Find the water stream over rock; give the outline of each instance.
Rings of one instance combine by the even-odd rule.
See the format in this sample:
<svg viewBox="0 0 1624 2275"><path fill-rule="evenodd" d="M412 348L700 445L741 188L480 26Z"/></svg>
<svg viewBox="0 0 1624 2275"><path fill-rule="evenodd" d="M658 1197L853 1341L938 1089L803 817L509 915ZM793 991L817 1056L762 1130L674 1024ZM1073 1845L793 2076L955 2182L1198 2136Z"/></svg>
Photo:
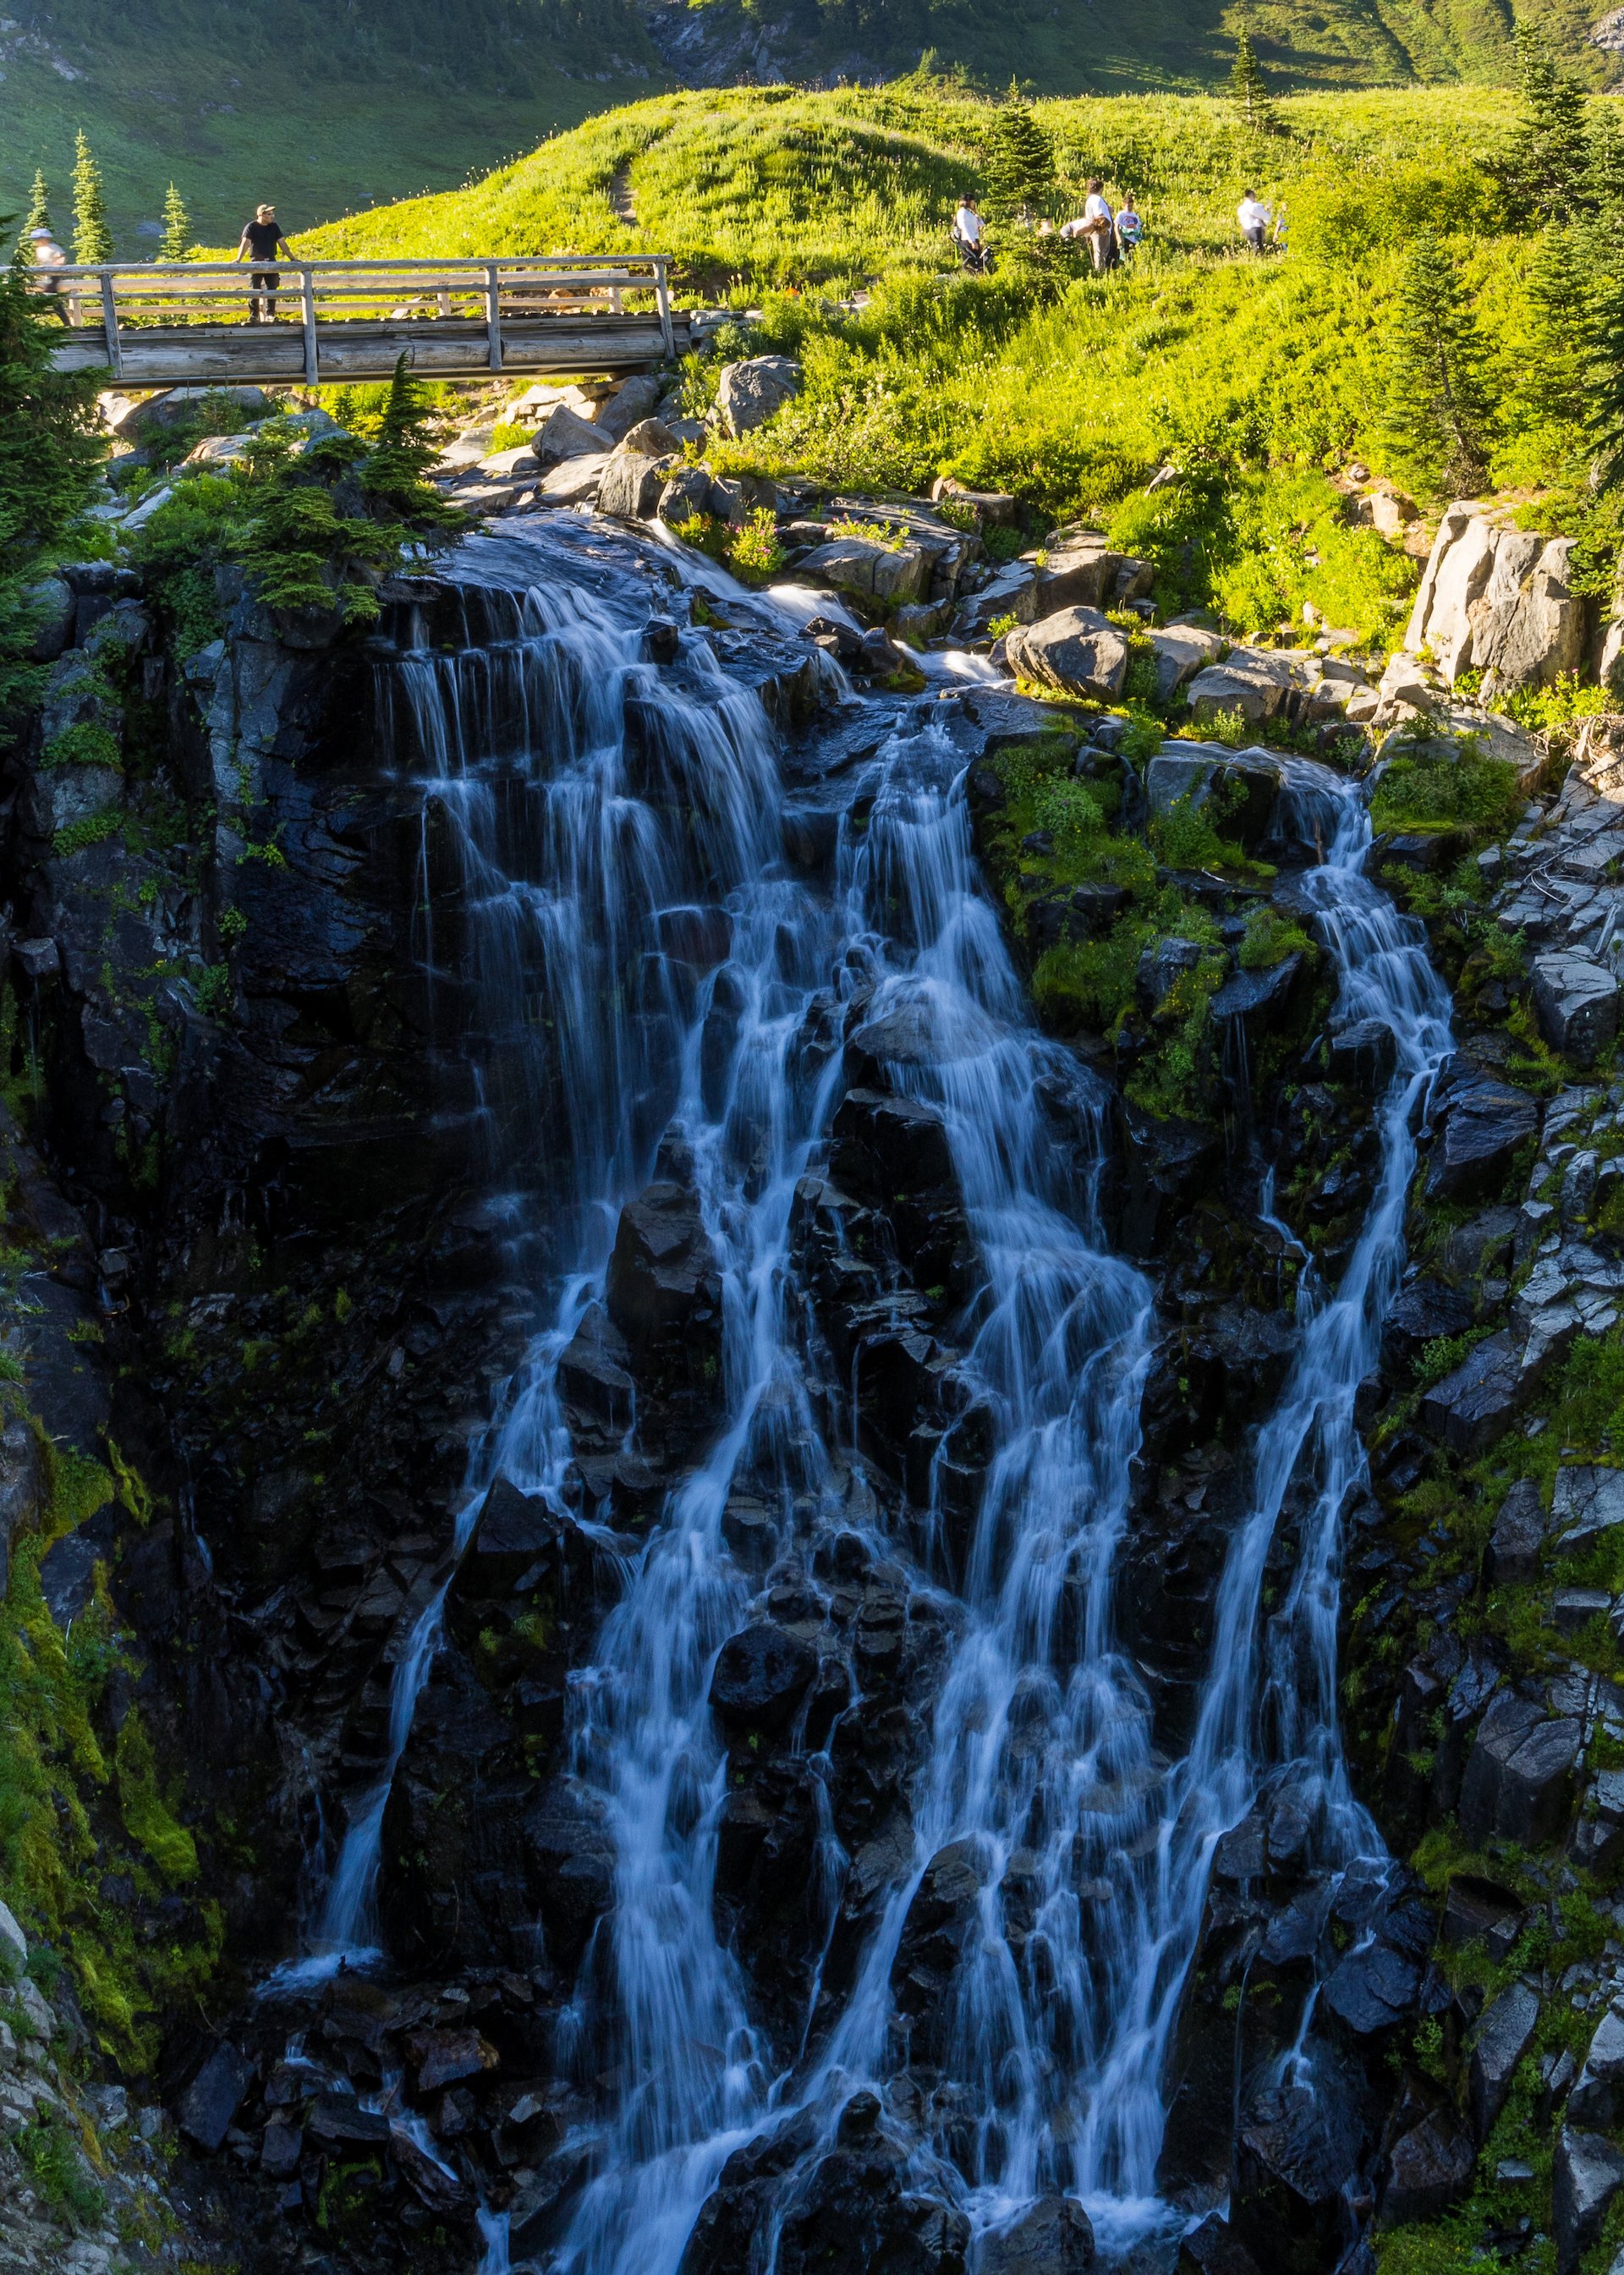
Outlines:
<svg viewBox="0 0 1624 2275"><path fill-rule="evenodd" d="M1220 1842L1294 1813L1318 1926L1358 1882L1365 1940L1377 1934L1387 1864L1344 1768L1335 1706L1341 1519L1364 1470L1354 1407L1399 1277L1416 1115L1449 1043L1446 995L1412 926L1362 873L1370 827L1356 786L1301 760L1282 790L1282 834L1327 850L1295 888L1341 978L1340 1018L1377 1018L1394 1034L1398 1065L1379 1106L1376 1197L1336 1289L1304 1292L1289 1379L1252 1451L1248 1513L1230 1538L1192 1737L1178 1759L1159 1750L1152 1697L1116 1631L1120 1554L1133 1517L1142 1394L1159 1336L1151 1279L1113 1250L1104 1192L1116 1140L1110 1089L1037 1029L974 852L963 787L980 688L907 701L852 699L786 746L761 701L810 669L769 600L728 595L734 632L685 629L674 666L646 660L652 550L567 521L466 548L464 642L412 646L381 672L400 762L423 778L422 953L519 1282L541 1306L535 1340L477 1452L454 1548L460 1558L502 1493L578 1540L613 1603L567 1686L565 1775L548 1803L589 1827L606 1863L552 2052L560 2075L596 2082L600 2104L504 2219L487 2218L488 2263L597 2275L722 2275L752 2233L759 2270L800 2275L835 2231L857 2264L906 2242L909 2266L950 2275L977 2236L1043 2214L1066 2247L1062 2197L1081 2201L1107 2255L1181 2232L1162 2179L1173 2049ZM359 1799L298 1978L372 1953L390 1796L435 1654L453 1564L396 1657L387 1757ZM776 1836L739 1791L758 1748L806 1825L773 1997L727 1930L736 1858ZM1314 2098L1313 1992L1268 2090ZM1289 1585L1270 1604L1265 1574L1283 1529L1295 1545ZM859 1809L846 1787L883 1739L893 1757Z"/></svg>

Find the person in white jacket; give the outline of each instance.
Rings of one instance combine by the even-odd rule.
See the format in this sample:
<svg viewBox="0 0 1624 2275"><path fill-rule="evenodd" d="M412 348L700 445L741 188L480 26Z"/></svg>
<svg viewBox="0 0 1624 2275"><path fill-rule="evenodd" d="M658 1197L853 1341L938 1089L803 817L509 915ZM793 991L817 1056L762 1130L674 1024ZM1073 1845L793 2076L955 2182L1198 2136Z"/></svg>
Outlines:
<svg viewBox="0 0 1624 2275"><path fill-rule="evenodd" d="M1265 251L1267 230L1273 216L1273 209L1267 203L1258 200L1252 190L1246 189L1237 210L1237 222L1252 252L1261 254Z"/></svg>

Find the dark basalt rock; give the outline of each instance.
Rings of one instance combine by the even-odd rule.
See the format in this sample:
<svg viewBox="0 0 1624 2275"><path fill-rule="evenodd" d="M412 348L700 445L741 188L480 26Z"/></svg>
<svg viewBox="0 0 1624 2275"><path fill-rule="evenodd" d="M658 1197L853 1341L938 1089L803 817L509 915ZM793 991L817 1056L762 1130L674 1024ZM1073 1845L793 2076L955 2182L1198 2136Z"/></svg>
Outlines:
<svg viewBox="0 0 1624 2275"><path fill-rule="evenodd" d="M973 1924L984 1879L984 1869L974 1841L951 1843L932 1858L910 1905L892 1969L891 1985L896 2007L910 2024L910 2044L918 2060L939 2059L951 2020L949 1990L963 1946Z"/></svg>
<svg viewBox="0 0 1624 2275"><path fill-rule="evenodd" d="M1540 1702L1506 1689L1491 1702L1480 1722L1467 1765L1461 1795L1460 1815L1462 1834L1479 1848L1493 1834L1531 1847L1554 1838L1567 1822L1573 1801L1573 1776L1582 1739L1581 1725L1574 1717L1551 1716Z"/></svg>
<svg viewBox="0 0 1624 2275"><path fill-rule="evenodd" d="M963 2214L934 2198L917 2193L907 2185L905 2151L879 2129L880 2105L870 2093L857 2095L842 2113L835 2150L821 2159L797 2188L781 2229L777 2264L782 2275L872 2275L874 2269L895 2270L897 2275L964 2275L971 2228Z"/></svg>
<svg viewBox="0 0 1624 2275"><path fill-rule="evenodd" d="M1499 1191L1522 1148L1536 1136L1539 1126L1539 1108L1530 1095L1499 1079L1474 1060L1458 1053L1446 1062L1435 1085L1432 1111L1433 1143L1426 1190L1431 1199L1455 1202L1492 1198Z"/></svg>
<svg viewBox="0 0 1624 2275"><path fill-rule="evenodd" d="M721 1287L717 1258L705 1228L697 1197L689 1185L666 1178L656 1182L623 1209L605 1286L608 1320L626 1342L629 1369L638 1382L639 1440L670 1459L698 1445L716 1422L721 1394Z"/></svg>
<svg viewBox="0 0 1624 2275"><path fill-rule="evenodd" d="M1211 2215L1182 2239L1175 2275L1259 2275L1258 2265L1232 2227L1217 2215Z"/></svg>
<svg viewBox="0 0 1624 2275"><path fill-rule="evenodd" d="M219 2150L255 2075L255 2065L230 2042L222 2041L208 2056L182 2097L176 2113L181 2131L200 2148L210 2153Z"/></svg>
<svg viewBox="0 0 1624 2275"><path fill-rule="evenodd" d="M1470 2052L1469 2076L1469 2106L1474 2132L1479 2145L1485 2141L1504 2108L1517 2067L1527 2050L1539 2020L1540 2004L1537 1993L1523 1983L1514 1983L1492 2001L1480 2019Z"/></svg>
<svg viewBox="0 0 1624 2275"><path fill-rule="evenodd" d="M1299 1008L1311 968L1302 953L1293 953L1265 971L1235 972L1212 997L1209 1008L1213 1020L1239 1026L1252 1047L1288 1023Z"/></svg>
<svg viewBox="0 0 1624 2275"><path fill-rule="evenodd" d="M812 2150L817 2140L817 2119L809 2110L746 2143L728 2158L714 2190L704 2204L679 2264L678 2275L751 2275L752 2240L763 2230L774 2196L786 2179Z"/></svg>
<svg viewBox="0 0 1624 2275"><path fill-rule="evenodd" d="M722 1646L712 1679L709 1702L721 1719L736 1729L778 1730L793 1717L818 1671L818 1655L807 1644L769 1621L760 1621L734 1636Z"/></svg>
<svg viewBox="0 0 1624 2275"><path fill-rule="evenodd" d="M1385 2226L1401 2226L1438 2218L1469 2187L1476 2162L1476 2150L1470 2136L1449 2109L1439 2109L1406 2132L1394 2144L1388 2157L1388 2176L1382 2194L1380 2217Z"/></svg>
<svg viewBox="0 0 1624 2275"><path fill-rule="evenodd" d="M1518 1409L1521 1349L1510 1334L1493 1334L1475 1347L1459 1368L1426 1391L1421 1405L1422 1424L1453 1451L1466 1457L1475 1456L1506 1432Z"/></svg>
<svg viewBox="0 0 1624 2275"><path fill-rule="evenodd" d="M1502 1503L1484 1552L1484 1579L1491 1586L1525 1582L1537 1576L1546 1536L1547 1522L1537 1482L1526 1478L1514 1484Z"/></svg>
<svg viewBox="0 0 1624 2275"><path fill-rule="evenodd" d="M1396 1063L1396 1041L1392 1028L1378 1019L1363 1019L1332 1027L1326 1041L1326 1071L1333 1081L1348 1085L1366 1097L1379 1097L1391 1081Z"/></svg>
<svg viewBox="0 0 1624 2275"><path fill-rule="evenodd" d="M1383 1329L1380 1359L1382 1372L1391 1377L1416 1364L1428 1343L1457 1336L1473 1326L1477 1310L1469 1294L1434 1278L1422 1276L1402 1289L1387 1312Z"/></svg>
<svg viewBox="0 0 1624 2275"><path fill-rule="evenodd" d="M978 2261L978 2275L1081 2275L1094 2264L1095 2250L1092 2227L1083 2207L1074 2200L1059 2195L1043 2197L1009 2227L983 2239Z"/></svg>
<svg viewBox="0 0 1624 2275"><path fill-rule="evenodd" d="M572 1975L599 1921L608 1909L614 1898L616 1855L603 1801L574 1779L560 1777L548 1780L523 1818L522 1838L525 1861L525 1881L539 1912L549 1955L565 1972Z"/></svg>
<svg viewBox="0 0 1624 2275"><path fill-rule="evenodd" d="M1236 2147L1235 2193L1230 2222L1259 2264L1284 2275L1321 2275L1341 2258L1350 2228L1349 2196L1357 2181L1357 2126L1346 2093L1326 2089L1317 2091L1305 2085L1283 2086L1261 2094L1244 2115Z"/></svg>

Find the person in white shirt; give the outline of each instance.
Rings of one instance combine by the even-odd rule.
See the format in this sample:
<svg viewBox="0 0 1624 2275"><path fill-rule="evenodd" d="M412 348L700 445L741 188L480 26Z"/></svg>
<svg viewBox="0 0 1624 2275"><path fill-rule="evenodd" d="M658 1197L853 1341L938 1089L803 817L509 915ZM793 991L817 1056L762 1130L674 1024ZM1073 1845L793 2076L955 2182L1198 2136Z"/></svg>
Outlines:
<svg viewBox="0 0 1624 2275"><path fill-rule="evenodd" d="M965 193L961 198L953 223L952 236L963 266L971 272L978 272L986 266L985 224L978 212L976 198Z"/></svg>
<svg viewBox="0 0 1624 2275"><path fill-rule="evenodd" d="M48 228L37 227L30 231L30 247L34 267L38 274L34 290L53 296L55 308L64 321L72 326L78 320L76 296L53 275L69 265L67 253Z"/></svg>
<svg viewBox="0 0 1624 2275"><path fill-rule="evenodd" d="M1111 264L1114 252L1114 215L1103 193L1103 183L1098 177L1089 180L1080 233L1087 236L1095 275L1103 274Z"/></svg>
<svg viewBox="0 0 1624 2275"><path fill-rule="evenodd" d="M1239 225L1251 250L1260 254L1265 251L1266 232L1273 215L1272 208L1266 203L1258 200L1251 189L1245 190L1236 213Z"/></svg>

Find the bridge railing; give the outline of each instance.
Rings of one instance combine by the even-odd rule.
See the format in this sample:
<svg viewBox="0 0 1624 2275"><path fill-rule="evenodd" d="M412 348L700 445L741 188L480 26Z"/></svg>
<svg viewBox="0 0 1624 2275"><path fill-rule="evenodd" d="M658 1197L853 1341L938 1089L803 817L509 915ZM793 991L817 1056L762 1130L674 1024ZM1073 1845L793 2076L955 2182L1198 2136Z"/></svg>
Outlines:
<svg viewBox="0 0 1624 2275"><path fill-rule="evenodd" d="M303 327L306 378L314 384L318 372L318 327L383 321L476 323L487 334L489 368L502 369L502 325L551 318L618 316L636 309L656 310L667 354L675 352L667 257L566 255L482 259L190 262L71 266L38 273L39 286L58 299L72 326L103 333L110 375L121 376L123 336L132 330L251 323L256 321L297 321ZM274 291L252 278L275 275Z"/></svg>

